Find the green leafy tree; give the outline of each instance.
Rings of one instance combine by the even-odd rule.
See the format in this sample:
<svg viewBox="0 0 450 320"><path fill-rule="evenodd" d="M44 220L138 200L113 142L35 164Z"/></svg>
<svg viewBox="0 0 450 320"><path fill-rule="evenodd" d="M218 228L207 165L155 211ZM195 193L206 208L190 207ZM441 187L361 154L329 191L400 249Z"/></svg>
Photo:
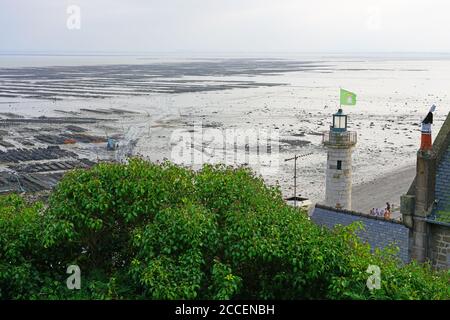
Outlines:
<svg viewBox="0 0 450 320"><path fill-rule="evenodd" d="M432 270L429 266L415 263L404 265L396 256L396 247L374 252L356 236L359 224L329 230L318 226L308 219L307 214L284 204L279 188L266 186L261 178L254 175L249 169L207 165L197 172L168 163L156 164L132 158L128 164L100 164L88 170L74 170L64 177L46 203L28 203L15 194L0 198L0 299L287 299L449 299L449 274ZM73 264L80 266L82 283L81 290L68 290L66 286L66 267ZM368 265L378 265L381 270L381 288L371 291L366 287Z"/></svg>

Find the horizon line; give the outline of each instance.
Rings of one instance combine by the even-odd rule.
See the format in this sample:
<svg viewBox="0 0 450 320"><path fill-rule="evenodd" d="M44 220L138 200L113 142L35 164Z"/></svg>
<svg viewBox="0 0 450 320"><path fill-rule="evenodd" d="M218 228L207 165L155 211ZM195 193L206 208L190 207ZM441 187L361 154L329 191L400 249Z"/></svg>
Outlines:
<svg viewBox="0 0 450 320"><path fill-rule="evenodd" d="M399 54L412 55L410 54L419 55L450 55L450 52L444 51L196 51L184 50L162 51L107 51L109 50L101 51L57 51L49 50L51 51L37 50L30 51L26 50L0 50L0 55L27 55L31 56L35 55L50 56L64 56L87 55L146 55L169 54L338 54L359 55L366 54L370 55L379 54L393 54L397 55Z"/></svg>

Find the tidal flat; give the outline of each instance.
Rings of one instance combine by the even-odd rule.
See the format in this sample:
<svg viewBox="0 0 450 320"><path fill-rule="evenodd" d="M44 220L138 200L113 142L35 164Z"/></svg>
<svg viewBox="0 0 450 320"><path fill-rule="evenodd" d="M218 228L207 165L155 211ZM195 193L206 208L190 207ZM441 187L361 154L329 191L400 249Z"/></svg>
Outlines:
<svg viewBox="0 0 450 320"><path fill-rule="evenodd" d="M365 193L376 193L380 186L370 188L371 183L404 171L415 163L415 155L419 145L420 123L433 103L437 106L433 131L434 137L450 110L450 58L406 57L357 57L313 55L308 57L175 59L168 61L130 57L102 64L101 59L94 64L86 57L56 65L27 62L26 67L0 64L0 151L3 155L0 169L1 173L37 174L36 170L48 170L40 173L62 172L65 163L68 171L78 163L83 167L102 160L124 161L129 155L139 155L154 161L171 160L177 162L180 156L174 150L180 138L202 132L204 138L193 148L202 154L203 161L214 163L222 162L253 167L270 184L279 184L285 196L293 195L293 163L283 161L297 153L304 155L297 164L297 191L314 201L320 201L324 196L326 149L322 145L322 133L329 129L333 113L339 108L339 86L357 94L357 105L343 108L349 116L349 130L357 131L358 141L353 154L353 182L355 190L364 185ZM265 155L253 158L224 154L224 135L231 130L238 132L275 132L279 139L278 148ZM56 159L21 160L7 157L9 151L56 147L71 153L55 152L60 156ZM398 196L409 188L403 181L387 201L398 204ZM238 153L256 153L255 149L244 140L235 146ZM119 142L119 149L113 152L106 150L106 139L112 137ZM43 165L48 162L59 162L61 167ZM261 161L274 170L262 170ZM184 165L196 167L198 163L184 163Z"/></svg>

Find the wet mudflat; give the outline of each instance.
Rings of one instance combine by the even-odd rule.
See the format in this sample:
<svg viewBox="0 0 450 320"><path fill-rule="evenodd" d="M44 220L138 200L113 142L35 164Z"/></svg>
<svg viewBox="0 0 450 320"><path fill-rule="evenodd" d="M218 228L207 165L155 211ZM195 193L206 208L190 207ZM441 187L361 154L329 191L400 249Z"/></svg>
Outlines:
<svg viewBox="0 0 450 320"><path fill-rule="evenodd" d="M358 141L353 154L353 179L356 199L376 195L381 181L392 183L388 196L372 197L373 201L362 206L384 206L386 202L399 197L409 177L400 185L382 177L393 176L407 166L414 165L419 140L421 119L433 103L437 105L434 130L436 134L450 109L450 60L348 58L320 57L312 59L217 59L162 63L142 61L138 64L126 64L87 66L78 65L61 67L5 68L0 70L0 121L0 150L44 148L56 146L76 154L78 159L63 158L31 161L75 161L81 159L92 161L124 159L130 155L141 155L153 161L180 160L175 151L180 133L192 136L202 133L204 139L193 144L193 149L202 154L202 161L221 162L228 160L237 165L246 164L261 173L259 164L242 157L226 154L222 139L228 130L263 130L277 132L279 139L279 150L271 150L272 157L278 151L276 170L262 173L264 178L271 185L278 184L286 196L291 196L293 191L293 163L283 161L297 154L308 154L298 162L297 191L314 201L320 201L324 195L326 150L322 144L322 133L330 128L332 114L338 110L338 89L342 87L357 93L357 106L343 108L349 116L349 130L357 131ZM106 152L106 137L115 137L121 144L121 148L113 152ZM244 153L256 149L237 141L237 151ZM0 164L6 170L17 169L7 167L23 163ZM364 186L362 195L357 191L359 186ZM194 163L183 163L195 167Z"/></svg>
<svg viewBox="0 0 450 320"><path fill-rule="evenodd" d="M120 110L116 111L110 110L106 113L103 109L102 117L25 117L10 113L3 114L0 120L0 178L0 193L15 192L38 192L52 189L66 172L78 168L88 169L99 161L109 161L114 160L114 153L107 152L106 143L108 138L120 139L121 134L118 129L114 131L110 130L107 135L102 124L111 124L118 120L114 117L120 114L123 118L130 114L137 114ZM86 109L78 113L81 115L90 113L96 113L95 110Z"/></svg>
<svg viewBox="0 0 450 320"><path fill-rule="evenodd" d="M276 86L283 85L283 83L258 81L252 79L256 76L287 73L286 72L327 70L327 65L322 63L318 64L311 61L299 61L260 59L223 59L225 60L196 61L177 63L160 63L129 65L71 66L12 68L0 68L0 97L14 97L37 98L60 99L69 97L84 98L104 98L118 96L135 96L159 93L176 93L213 91L240 88L251 88ZM231 80L223 77L234 77L236 76L245 76L248 80ZM207 76L211 79L203 79Z"/></svg>

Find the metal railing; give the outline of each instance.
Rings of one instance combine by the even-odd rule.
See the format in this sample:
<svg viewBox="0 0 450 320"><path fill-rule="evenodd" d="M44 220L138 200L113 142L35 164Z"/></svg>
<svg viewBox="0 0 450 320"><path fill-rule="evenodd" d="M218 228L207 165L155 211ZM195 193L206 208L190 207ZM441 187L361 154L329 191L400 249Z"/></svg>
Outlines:
<svg viewBox="0 0 450 320"><path fill-rule="evenodd" d="M350 146L355 145L357 142L357 132L353 131L336 132L332 131L327 131L323 133L322 139L322 143L326 145L335 145Z"/></svg>

